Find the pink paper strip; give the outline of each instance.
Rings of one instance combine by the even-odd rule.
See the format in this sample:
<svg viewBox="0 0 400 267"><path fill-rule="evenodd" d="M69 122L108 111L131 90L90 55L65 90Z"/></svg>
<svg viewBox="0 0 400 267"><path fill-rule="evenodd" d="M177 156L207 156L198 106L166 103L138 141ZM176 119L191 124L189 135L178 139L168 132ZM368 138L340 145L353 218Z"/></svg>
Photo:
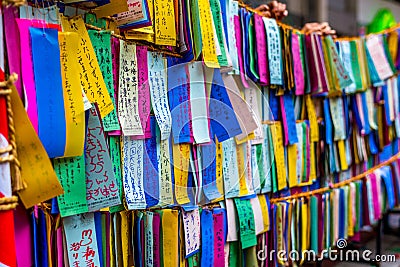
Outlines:
<svg viewBox="0 0 400 267"><path fill-rule="evenodd" d="M223 215L220 211L220 213L213 213L213 219L214 239L214 266L223 266L225 265L224 260L224 238Z"/></svg>
<svg viewBox="0 0 400 267"><path fill-rule="evenodd" d="M379 194L377 186L377 182L379 179L377 178L375 173L371 173L373 174L370 174L370 179L372 195L372 201L374 209L373 213L374 215L374 219L377 220L379 219L381 212L381 204L379 200Z"/></svg>
<svg viewBox="0 0 400 267"><path fill-rule="evenodd" d="M118 101L118 97L119 79L119 63L120 57L119 59L120 51L120 43L118 38L112 37L111 41L112 59L112 70L113 74L114 92L114 97L116 105L115 106L118 115L118 104L117 106ZM109 132L108 133L109 136L120 136L121 134L121 130L118 130Z"/></svg>
<svg viewBox="0 0 400 267"><path fill-rule="evenodd" d="M62 227L60 227L55 231L57 231L56 235L57 237L57 241L56 239L57 245L57 266L63 266L64 258L63 259L64 254L63 247L63 234Z"/></svg>
<svg viewBox="0 0 400 267"><path fill-rule="evenodd" d="M187 79L186 78L187 88L188 96L189 106L188 115L190 119L189 123L190 137L190 143L194 143L194 135L192 121L191 105L190 90L190 75L188 67L188 65L186 65L185 68L186 75Z"/></svg>
<svg viewBox="0 0 400 267"><path fill-rule="evenodd" d="M18 266L33 266L33 256L32 252L33 250L32 246L33 242L32 237L33 235L31 229L30 220L27 211L23 207L19 205L14 211L15 235L17 262Z"/></svg>
<svg viewBox="0 0 400 267"><path fill-rule="evenodd" d="M240 20L239 16L234 16L235 35L236 39L236 45L237 47L239 64L240 72L241 79L244 87L247 88L249 87L249 84L248 84L245 76L243 59L242 50L242 37Z"/></svg>
<svg viewBox="0 0 400 267"><path fill-rule="evenodd" d="M32 58L31 51L31 45L29 33L29 27L32 26L33 21L29 20L21 19L17 19L20 34L21 50L22 67L23 87L25 92L26 100L26 107L28 116L37 134L38 132L38 111L36 99L36 91L34 79L34 75Z"/></svg>
<svg viewBox="0 0 400 267"><path fill-rule="evenodd" d="M138 106L139 114L141 122L144 135L132 136L132 139L140 139L151 138L152 134L151 135L150 119L149 121L150 115L151 104L150 99L150 92L148 76L147 51L147 46L137 46L136 49L137 56L138 78Z"/></svg>
<svg viewBox="0 0 400 267"><path fill-rule="evenodd" d="M256 41L257 57L258 61L259 81L261 85L268 85L269 83L269 78L268 69L267 58L266 35L265 25L263 21L262 17L257 14L254 14L255 31L256 37Z"/></svg>
<svg viewBox="0 0 400 267"><path fill-rule="evenodd" d="M284 101L284 96L281 96L279 97L281 106L282 122L284 133L284 145L286 146L288 145L289 137L287 121L285 108Z"/></svg>
<svg viewBox="0 0 400 267"><path fill-rule="evenodd" d="M16 15L18 14L18 10L14 7L10 6L11 7L4 7L3 11L4 21L4 28L5 32L7 49L8 63L10 73L15 73L18 75L18 79L15 83L16 88L22 100L23 98L22 86L21 65L20 40L19 32L18 30L18 26L16 22Z"/></svg>
<svg viewBox="0 0 400 267"><path fill-rule="evenodd" d="M294 68L295 86L295 94L298 95L303 95L304 93L305 85L304 76L305 76L302 65L300 50L299 40L299 36L296 34L292 34L292 46L293 64Z"/></svg>
<svg viewBox="0 0 400 267"><path fill-rule="evenodd" d="M37 27L54 28L59 29L59 25L53 24L45 24L45 22L41 20L16 19L20 33L21 55L22 70L23 82L23 86L26 97L26 103L27 113L32 125L38 134L38 111L36 97L36 90L34 76L34 71L33 67L31 46L29 28L32 27Z"/></svg>
<svg viewBox="0 0 400 267"><path fill-rule="evenodd" d="M153 242L154 246L153 251L153 267L158 267L162 266L160 264L160 216L158 213L154 213L153 220Z"/></svg>

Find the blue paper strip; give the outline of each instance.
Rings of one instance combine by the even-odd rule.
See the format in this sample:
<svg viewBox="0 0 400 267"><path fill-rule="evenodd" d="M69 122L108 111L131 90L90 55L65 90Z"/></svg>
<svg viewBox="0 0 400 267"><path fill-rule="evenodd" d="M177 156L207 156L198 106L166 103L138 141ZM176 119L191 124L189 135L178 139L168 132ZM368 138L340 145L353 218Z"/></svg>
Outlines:
<svg viewBox="0 0 400 267"><path fill-rule="evenodd" d="M212 143L202 145L200 146L201 150L202 168L203 187L204 193L208 200L212 200L221 197L221 195L218 190L216 182L216 146L214 142L210 142Z"/></svg>
<svg viewBox="0 0 400 267"><path fill-rule="evenodd" d="M94 215L95 228L97 245L98 250L98 254L100 262L100 266L102 267L105 266L103 260L103 250L102 231L102 222L101 213L99 212L95 212Z"/></svg>
<svg viewBox="0 0 400 267"><path fill-rule="evenodd" d="M382 90L384 102L385 117L387 125L390 126L392 125L392 121L390 119L390 102L388 92L388 87L386 83L383 87L382 85Z"/></svg>
<svg viewBox="0 0 400 267"><path fill-rule="evenodd" d="M175 65L175 59L171 58L168 58L168 93L169 105L171 113L172 119L172 131L175 144L188 143L192 142L191 135L190 109L190 100L189 81L188 72L186 68L186 64Z"/></svg>
<svg viewBox="0 0 400 267"><path fill-rule="evenodd" d="M288 130L288 143L292 145L298 142L298 140L296 128L296 119L294 115L294 108L292 96L291 92L287 91L286 91L283 97L284 103L284 111L286 115L286 121L283 123L286 123Z"/></svg>
<svg viewBox="0 0 400 267"><path fill-rule="evenodd" d="M144 153L143 160L143 175L144 179L143 180L145 193L146 203L147 207L153 207L159 203L159 188L158 169L157 146L157 137L156 130L157 124L155 116L150 116L150 126L152 134L152 138L145 139Z"/></svg>
<svg viewBox="0 0 400 267"><path fill-rule="evenodd" d="M211 87L210 99L209 110L209 114L211 123L211 128L213 132L217 137L219 142L222 142L228 139L237 135L241 134L241 129L235 113L223 82L221 74L219 69L214 69L213 83Z"/></svg>
<svg viewBox="0 0 400 267"><path fill-rule="evenodd" d="M213 222L213 218L212 211L207 209L204 209L201 213L201 266L204 267L213 267L214 251L214 243Z"/></svg>
<svg viewBox="0 0 400 267"><path fill-rule="evenodd" d="M30 28L30 32L32 47L32 55L34 70L35 82L37 97L36 95L38 110L38 131L39 137L50 158L61 157L64 155L66 140L66 126L64 104L61 76L60 53L58 39L58 29L34 28Z"/></svg>
<svg viewBox="0 0 400 267"><path fill-rule="evenodd" d="M331 117L329 104L329 100L328 99L324 99L323 101L324 107L324 113L325 121L324 119L325 125L325 136L326 142L328 145L332 145L333 141L332 122Z"/></svg>

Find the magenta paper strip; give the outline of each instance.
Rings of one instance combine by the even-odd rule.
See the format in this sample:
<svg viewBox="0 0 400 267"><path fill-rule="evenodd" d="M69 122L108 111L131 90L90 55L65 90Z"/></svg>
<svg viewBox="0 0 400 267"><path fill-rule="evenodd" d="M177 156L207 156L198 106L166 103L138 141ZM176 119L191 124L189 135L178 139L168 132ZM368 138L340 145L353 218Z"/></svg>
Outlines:
<svg viewBox="0 0 400 267"><path fill-rule="evenodd" d="M6 39L7 51L9 69L10 73L15 73L18 75L18 79L15 83L16 88L21 98L23 98L21 68L21 64L20 41L20 37L18 33L18 26L16 22L16 15L18 11L15 7L4 7L3 11L4 21L4 27Z"/></svg>
<svg viewBox="0 0 400 267"><path fill-rule="evenodd" d="M147 46L136 46L138 73L138 99L139 97L138 105L139 115L144 135L132 136L133 139L140 139L151 138L152 134L151 135L150 121L149 119L151 106L150 93L148 77L147 51Z"/></svg>

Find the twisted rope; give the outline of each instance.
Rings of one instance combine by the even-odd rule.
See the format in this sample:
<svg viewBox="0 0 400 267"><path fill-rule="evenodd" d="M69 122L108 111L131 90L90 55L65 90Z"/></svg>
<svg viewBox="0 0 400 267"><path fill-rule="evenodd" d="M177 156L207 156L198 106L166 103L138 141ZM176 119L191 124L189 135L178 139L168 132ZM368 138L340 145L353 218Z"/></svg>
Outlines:
<svg viewBox="0 0 400 267"><path fill-rule="evenodd" d="M12 197L8 197L0 198L0 211L4 211L11 210L16 208L18 204L18 197L16 196L10 196Z"/></svg>
<svg viewBox="0 0 400 267"><path fill-rule="evenodd" d="M16 192L25 189L27 186L23 180L21 176L20 163L18 159L17 148L15 134L15 129L14 125L13 112L11 102L11 97L10 95L12 91L12 86L13 88L15 82L18 78L17 74L14 73L10 75L9 80L0 83L0 88L6 88L0 91L0 95L5 95L6 99L6 105L8 121L9 133L9 143L12 148L8 157L4 157L0 158L0 163L8 161L12 164L11 168L12 174L12 180L13 192Z"/></svg>

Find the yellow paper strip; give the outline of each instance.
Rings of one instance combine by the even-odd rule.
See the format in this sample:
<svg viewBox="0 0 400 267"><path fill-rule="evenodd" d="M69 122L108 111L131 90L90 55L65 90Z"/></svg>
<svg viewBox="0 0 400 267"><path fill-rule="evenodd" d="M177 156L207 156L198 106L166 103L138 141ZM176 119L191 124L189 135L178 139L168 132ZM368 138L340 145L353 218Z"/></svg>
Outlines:
<svg viewBox="0 0 400 267"><path fill-rule="evenodd" d="M287 150L288 160L287 159L288 165L288 169L289 169L288 173L289 179L289 187L291 188L297 186L298 182L297 181L297 145L295 144L287 146Z"/></svg>
<svg viewBox="0 0 400 267"><path fill-rule="evenodd" d="M61 72L63 87L64 102L66 122L66 145L64 155L66 157L73 157L82 155L84 147L85 131L85 117L81 86L79 80L78 62L76 60L78 53L78 46L75 44L79 43L79 37L77 33L64 32L59 32L59 39L61 63Z"/></svg>
<svg viewBox="0 0 400 267"><path fill-rule="evenodd" d="M246 144L239 144L241 145L237 145L236 149L237 157L237 162L239 177L239 196L245 196L249 194L249 191L247 187L246 180L246 169L245 171L246 166L245 165L244 146L246 146Z"/></svg>
<svg viewBox="0 0 400 267"><path fill-rule="evenodd" d="M155 42L157 45L161 45L176 46L176 34L175 21L174 0L154 0L154 22Z"/></svg>
<svg viewBox="0 0 400 267"><path fill-rule="evenodd" d="M221 195L221 198L216 199L214 202L217 202L225 200L224 199L224 193L223 174L223 161L222 154L223 152L222 143L218 142L218 140L216 140L216 184L218 191Z"/></svg>
<svg viewBox="0 0 400 267"><path fill-rule="evenodd" d="M178 211L176 210L165 209L162 213L162 242L163 260L164 266L173 267L177 267L179 262L178 251Z"/></svg>
<svg viewBox="0 0 400 267"><path fill-rule="evenodd" d="M173 144L173 157L174 167L175 189L175 193L176 201L180 204L186 204L190 202L187 191L188 176L188 172L190 161L190 144Z"/></svg>
<svg viewBox="0 0 400 267"><path fill-rule="evenodd" d="M119 213L121 217L121 238L122 248L121 246L122 251L123 265L125 267L133 266L133 260L132 249L130 240L131 236L130 227L130 212L128 211L122 211Z"/></svg>
<svg viewBox="0 0 400 267"><path fill-rule="evenodd" d="M219 68L218 60L216 52L216 46L214 36L214 29L212 24L212 20L210 4L208 0L198 0L199 11L200 15L200 22L202 41L202 48L203 58L206 65L211 68Z"/></svg>
<svg viewBox="0 0 400 267"><path fill-rule="evenodd" d="M79 16L68 20L68 18L61 16L61 22L64 32L74 32L78 34L80 38L79 43L75 43L78 48L78 55L76 59L78 63L80 74L80 82L83 90L87 96L90 102L97 102L100 112L101 117L103 118L111 112L114 108L114 106L107 90L99 65L83 19Z"/></svg>
<svg viewBox="0 0 400 267"><path fill-rule="evenodd" d="M314 142L310 142L310 170L309 181L307 181L311 184L316 178L316 170L315 153L315 146Z"/></svg>
<svg viewBox="0 0 400 267"><path fill-rule="evenodd" d="M284 148L282 134L282 127L280 123L281 122L278 122L271 125L270 124L273 142L276 164L276 169L278 184L278 190L281 190L285 188L287 184L286 179L286 171L284 153Z"/></svg>
<svg viewBox="0 0 400 267"><path fill-rule="evenodd" d="M110 3L107 4L96 8L94 11L94 14L95 12L97 18L100 18L108 16L112 16L112 15L124 12L129 11L128 4L126 0L110 0Z"/></svg>
<svg viewBox="0 0 400 267"><path fill-rule="evenodd" d="M340 160L341 170L344 171L348 169L348 166L346 158L346 153L345 149L344 142L343 140L340 140L337 142L339 155Z"/></svg>
<svg viewBox="0 0 400 267"><path fill-rule="evenodd" d="M310 122L310 142L318 142L319 140L319 130L316 113L315 108L310 95L305 95L306 105L307 110L308 118Z"/></svg>
<svg viewBox="0 0 400 267"><path fill-rule="evenodd" d="M264 229L263 233L270 230L269 212L265 196L261 194L262 195L258 195L258 197L260 204L262 215L263 217Z"/></svg>

